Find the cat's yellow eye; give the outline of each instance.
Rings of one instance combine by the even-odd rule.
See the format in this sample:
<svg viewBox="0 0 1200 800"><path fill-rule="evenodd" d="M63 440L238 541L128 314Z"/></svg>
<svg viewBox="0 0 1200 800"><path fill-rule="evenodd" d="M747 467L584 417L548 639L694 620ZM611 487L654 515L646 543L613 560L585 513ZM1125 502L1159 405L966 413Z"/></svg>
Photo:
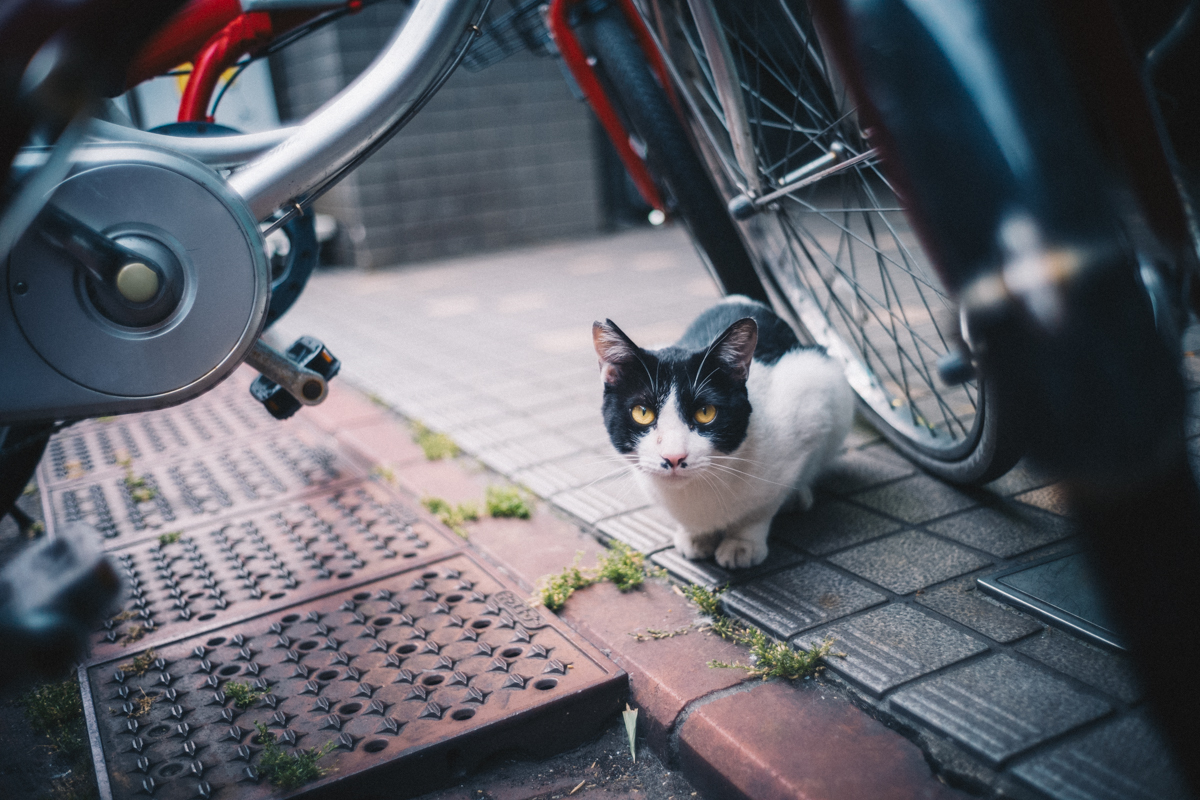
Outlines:
<svg viewBox="0 0 1200 800"><path fill-rule="evenodd" d="M716 408L712 405L705 405L697 410L693 415L696 422L702 424L706 424L712 421L716 415Z"/></svg>
<svg viewBox="0 0 1200 800"><path fill-rule="evenodd" d="M643 405L637 405L632 408L631 413L635 422L641 425L647 426L651 424L655 421L656 415L653 410Z"/></svg>

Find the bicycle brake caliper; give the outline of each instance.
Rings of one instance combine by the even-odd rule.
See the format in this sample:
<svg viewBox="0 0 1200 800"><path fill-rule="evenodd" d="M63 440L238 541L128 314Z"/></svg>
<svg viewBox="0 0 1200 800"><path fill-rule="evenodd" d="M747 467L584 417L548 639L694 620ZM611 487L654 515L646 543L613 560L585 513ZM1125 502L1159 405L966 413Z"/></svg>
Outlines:
<svg viewBox="0 0 1200 800"><path fill-rule="evenodd" d="M340 362L320 341L311 336L301 336L282 354L260 340L256 341L246 358L246 362L261 373L250 386L250 393L278 420L290 418L302 405L316 405L324 401L328 393L328 383L340 370Z"/></svg>

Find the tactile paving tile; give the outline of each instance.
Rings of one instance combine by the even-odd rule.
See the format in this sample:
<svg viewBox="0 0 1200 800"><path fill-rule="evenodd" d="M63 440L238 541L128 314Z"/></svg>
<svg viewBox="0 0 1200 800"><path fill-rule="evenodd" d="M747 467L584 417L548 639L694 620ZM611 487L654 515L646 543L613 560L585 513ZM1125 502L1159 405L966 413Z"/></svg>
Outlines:
<svg viewBox="0 0 1200 800"><path fill-rule="evenodd" d="M91 660L105 660L132 647L141 648L203 628L211 628L251 614L259 614L335 588L400 569L413 561L443 555L458 545L375 485L364 482L335 492L311 496L282 507L201 528L162 540L153 539L111 550L123 579L127 598L121 611L106 621L92 645Z"/></svg>
<svg viewBox="0 0 1200 800"><path fill-rule="evenodd" d="M329 773L288 796L324 789L349 798L386 787L392 797L411 794L414 779L448 767L465 768L497 751L526 745L526 737L573 737L616 711L625 693L626 675L554 619L543 618L468 554L460 553L395 575L157 647L140 675L131 662L135 651L85 669L85 708L104 755L97 763L103 796L119 799L145 797L168 800L214 797L265 798L281 792L266 779L260 760L264 749L255 725L264 724L286 750L335 745L321 764ZM235 702L231 681L256 694L244 709Z"/></svg>
<svg viewBox="0 0 1200 800"><path fill-rule="evenodd" d="M126 462L136 469L138 461L243 440L252 436L278 435L282 429L296 424L276 422L248 393L249 378L238 373L204 396L170 409L83 421L66 428L51 438L39 470L42 485L48 487L110 472L123 473Z"/></svg>
<svg viewBox="0 0 1200 800"><path fill-rule="evenodd" d="M891 699L894 706L946 733L997 766L1009 758L1053 737L1109 712L1111 705L1100 698L1083 693L1067 683L1007 655L1000 654L979 660L900 691Z"/></svg>
<svg viewBox="0 0 1200 800"><path fill-rule="evenodd" d="M1050 797L1074 800L1187 800L1191 796L1170 757L1168 749L1143 710L1116 720L1110 721L1015 766L1014 773Z"/></svg>
<svg viewBox="0 0 1200 800"><path fill-rule="evenodd" d="M332 440L309 428L293 427L276 435L226 441L223 447L178 452L171 458L137 460L126 469L110 470L51 486L48 490L50 513L56 523L82 521L95 526L105 538L115 540L110 547L188 528L234 514L243 513L362 475L333 448Z"/></svg>

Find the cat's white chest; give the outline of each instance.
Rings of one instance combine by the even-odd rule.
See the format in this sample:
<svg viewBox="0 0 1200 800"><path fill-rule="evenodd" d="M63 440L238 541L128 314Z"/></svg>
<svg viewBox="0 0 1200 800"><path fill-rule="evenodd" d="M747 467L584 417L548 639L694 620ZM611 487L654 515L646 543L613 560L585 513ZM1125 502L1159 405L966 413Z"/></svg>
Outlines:
<svg viewBox="0 0 1200 800"><path fill-rule="evenodd" d="M724 533L729 536L749 526L762 527L762 547L765 554L765 526L784 503L797 495L804 506L811 502L811 486L822 468L835 455L851 425L854 398L838 363L815 351L799 350L787 353L770 367L754 361L747 379L747 392L752 408L745 439L732 453L721 453L705 446L700 435L693 432L688 444L697 454L692 466L696 471L685 481L666 479L650 473L640 473L644 484L689 534Z"/></svg>

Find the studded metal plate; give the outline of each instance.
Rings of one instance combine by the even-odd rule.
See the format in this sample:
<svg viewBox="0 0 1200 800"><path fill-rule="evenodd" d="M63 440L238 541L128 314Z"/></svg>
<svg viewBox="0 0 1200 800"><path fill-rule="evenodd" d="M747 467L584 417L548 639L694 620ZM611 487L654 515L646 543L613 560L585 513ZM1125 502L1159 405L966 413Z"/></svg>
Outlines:
<svg viewBox="0 0 1200 800"><path fill-rule="evenodd" d="M247 388L254 374L241 369L228 380L203 396L180 406L165 410L83 421L66 428L51 439L39 470L39 478L44 488L107 472L123 472L123 462L133 462L240 441L252 436L277 435L292 423L279 424L249 394Z"/></svg>
<svg viewBox="0 0 1200 800"><path fill-rule="evenodd" d="M178 536L144 541L111 550L126 588L124 607L105 623L91 649L91 660L102 660L202 629L210 628L383 574L444 554L458 545L377 486L362 481L338 491L309 496L301 500L225 522L195 528Z"/></svg>
<svg viewBox="0 0 1200 800"><path fill-rule="evenodd" d="M331 439L309 427L294 427L267 435L244 439L223 439L224 446L178 452L167 458L138 458L125 467L101 469L48 487L49 512L56 522L83 521L96 527L104 537L121 544L209 523L214 520L255 509L363 475L335 450Z"/></svg>
<svg viewBox="0 0 1200 800"><path fill-rule="evenodd" d="M156 647L140 668L133 663L136 649L85 669L86 709L104 755L98 770L103 794L116 798L270 797L279 794L262 763L264 746L255 725L263 724L286 751L333 743L334 750L320 763L330 771L300 791L356 798L384 791L390 798L415 794L454 769L463 769L495 752L531 745L534 738L558 738L562 743L589 732L617 709L625 691L625 674L571 632L532 609L468 553L458 553L365 584ZM234 687L254 693L239 708Z"/></svg>

